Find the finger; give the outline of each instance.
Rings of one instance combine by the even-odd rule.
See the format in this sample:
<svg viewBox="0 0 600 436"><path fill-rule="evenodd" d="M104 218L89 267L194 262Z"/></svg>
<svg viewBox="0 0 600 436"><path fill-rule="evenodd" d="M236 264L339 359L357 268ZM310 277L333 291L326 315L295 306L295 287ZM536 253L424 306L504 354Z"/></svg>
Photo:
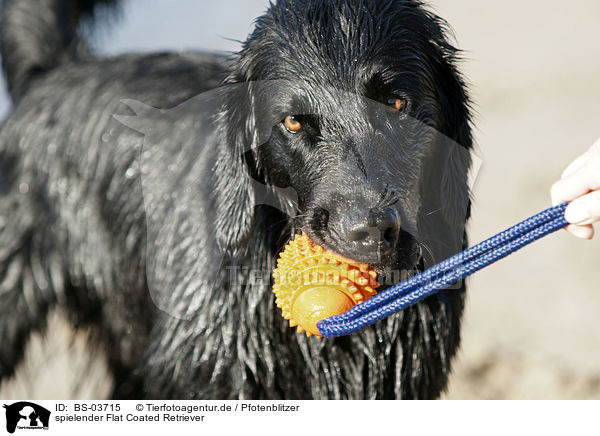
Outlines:
<svg viewBox="0 0 600 436"><path fill-rule="evenodd" d="M576 199L568 205L565 211L565 218L570 224L585 225L600 221L600 191L595 191Z"/></svg>
<svg viewBox="0 0 600 436"><path fill-rule="evenodd" d="M579 238L586 239L592 239L594 235L594 229L591 224L587 225L579 226L580 225L569 224L565 229L575 236Z"/></svg>
<svg viewBox="0 0 600 436"><path fill-rule="evenodd" d="M551 191L552 203L556 205L564 202L573 200L589 192L600 188L600 170L599 165L595 162L589 162L581 168L565 178L558 181L552 186Z"/></svg>

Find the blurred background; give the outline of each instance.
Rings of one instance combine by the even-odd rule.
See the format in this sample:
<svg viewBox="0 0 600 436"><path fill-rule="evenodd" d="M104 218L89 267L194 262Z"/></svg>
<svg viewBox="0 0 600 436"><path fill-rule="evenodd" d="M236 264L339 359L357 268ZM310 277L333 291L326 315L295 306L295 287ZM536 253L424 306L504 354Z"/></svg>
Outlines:
<svg viewBox="0 0 600 436"><path fill-rule="evenodd" d="M483 162L475 182L473 212L469 227L470 243L475 243L550 205L549 188L569 162L588 148L600 135L600 2L596 0L537 0L517 1L430 0L427 5L450 23L464 58L462 70L470 84L475 111L476 153ZM563 230L476 274L470 279L462 345L445 399L467 399L600 398L600 236L591 241L577 240ZM236 51L252 28L253 19L266 9L266 0L224 0L217 2L202 0L128 0L116 22L102 26L93 34L96 51L106 54L163 49L182 50ZM101 353L87 354L85 334L74 335L58 314L52 314L47 337L36 336L30 341L25 362L15 377L0 387L0 398L104 398L111 390ZM10 104L2 84L0 96L0 119L8 112Z"/></svg>

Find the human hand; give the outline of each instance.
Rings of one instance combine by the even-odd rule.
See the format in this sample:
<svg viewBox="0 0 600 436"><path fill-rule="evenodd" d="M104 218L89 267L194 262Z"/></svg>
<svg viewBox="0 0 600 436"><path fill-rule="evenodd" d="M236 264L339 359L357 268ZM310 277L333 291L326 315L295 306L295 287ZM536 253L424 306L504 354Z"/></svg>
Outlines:
<svg viewBox="0 0 600 436"><path fill-rule="evenodd" d="M565 218L570 224L565 228L578 238L591 239L594 234L593 223L600 221L600 139L598 139L587 152L575 159L563 172L560 180L553 184L551 191L552 205L557 205L567 201L571 201L565 211Z"/></svg>

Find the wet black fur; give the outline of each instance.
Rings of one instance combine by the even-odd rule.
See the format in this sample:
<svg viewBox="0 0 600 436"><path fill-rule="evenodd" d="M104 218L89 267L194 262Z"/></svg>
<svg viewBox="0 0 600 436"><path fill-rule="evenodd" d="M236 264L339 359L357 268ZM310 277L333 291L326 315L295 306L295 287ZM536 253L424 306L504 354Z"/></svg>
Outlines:
<svg viewBox="0 0 600 436"><path fill-rule="evenodd" d="M337 189L334 181L307 166L316 152L308 145L288 167L279 145L301 140L280 130L274 140L248 154L256 125L252 88L232 91L219 116L218 134L208 146L214 168L205 163L203 186L193 197L205 207L205 219L190 224L182 211L157 211L167 229L187 229L193 237L184 244L162 244L147 251L145 214L155 212L144 208L139 172L132 175L143 137L114 119L113 114L132 115L121 99L134 99L155 107L168 108L224 83L279 79L290 82L290 92L310 84L328 86L384 101L390 92L403 94L410 102L411 115L433 127L468 149L471 145L468 102L463 83L455 67L455 49L446 41L444 23L413 0L281 0L270 6L239 54L230 59L206 54L155 54L98 58L91 55L77 35L78 21L93 10L95 1L55 0L5 0L1 26L3 63L15 108L0 130L0 379L12 375L31 332L43 328L49 308L63 307L76 327L91 325L106 348L115 383L114 398L126 398L437 398L446 387L452 359L459 345L464 290L444 292L359 333L336 339L306 338L288 327L275 306L270 284L241 285L246 269L273 270L275 257L292 232L303 229L319 238L319 220L291 220L275 208L257 204L250 188L250 177L297 189L303 217L314 217L315 208L327 200L325 191ZM148 293L148 275L161 285L162 308L191 307L186 321L156 309ZM343 141L343 132L353 135L352 118L339 106L339 129L307 119L309 125ZM194 129L173 135L184 147L198 144ZM226 265L205 254L227 247ZM223 266L243 265L235 284ZM218 278L216 290L204 279L212 274ZM360 85L377 76L371 87Z"/></svg>

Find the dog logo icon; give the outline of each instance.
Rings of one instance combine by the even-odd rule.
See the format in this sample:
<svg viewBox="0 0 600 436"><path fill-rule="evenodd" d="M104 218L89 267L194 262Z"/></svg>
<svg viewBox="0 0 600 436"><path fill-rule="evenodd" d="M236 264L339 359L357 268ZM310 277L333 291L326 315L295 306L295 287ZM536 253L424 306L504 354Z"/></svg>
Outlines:
<svg viewBox="0 0 600 436"><path fill-rule="evenodd" d="M51 412L45 408L34 403L22 401L24 402L17 402L10 405L2 405L6 410L6 428L9 433L14 433L16 429L48 429L50 416Z"/></svg>

